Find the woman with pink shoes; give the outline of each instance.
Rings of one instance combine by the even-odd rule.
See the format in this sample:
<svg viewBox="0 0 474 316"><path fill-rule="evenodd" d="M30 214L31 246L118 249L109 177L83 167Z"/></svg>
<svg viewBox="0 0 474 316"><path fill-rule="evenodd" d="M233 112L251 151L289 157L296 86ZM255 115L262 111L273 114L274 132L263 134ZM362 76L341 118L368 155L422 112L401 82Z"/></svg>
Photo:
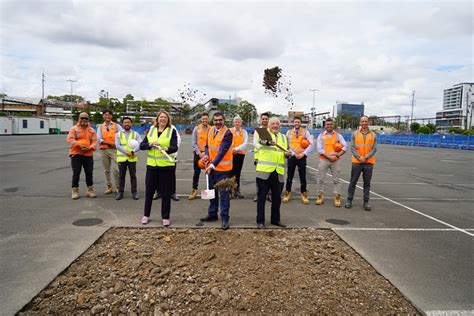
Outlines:
<svg viewBox="0 0 474 316"><path fill-rule="evenodd" d="M176 165L175 156L178 149L176 130L171 127L171 119L169 115L166 111L160 111L157 115L155 122L146 134L146 136L140 145L140 149L147 151L146 187L144 213L141 222L144 225L148 224L150 220L151 208L155 191L160 192L162 199L161 210L162 222L164 227L170 226L170 216L172 187L171 182L174 181L175 165Z"/></svg>

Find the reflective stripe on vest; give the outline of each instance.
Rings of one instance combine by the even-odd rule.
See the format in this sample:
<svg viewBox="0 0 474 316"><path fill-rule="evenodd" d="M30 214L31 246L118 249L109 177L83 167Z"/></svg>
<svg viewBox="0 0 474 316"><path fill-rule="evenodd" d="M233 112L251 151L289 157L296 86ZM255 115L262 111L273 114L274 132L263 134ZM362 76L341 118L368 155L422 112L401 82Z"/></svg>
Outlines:
<svg viewBox="0 0 474 316"><path fill-rule="evenodd" d="M207 140L208 144L207 143L209 155L210 160L213 161L218 155L219 149L222 142L225 134L229 129L225 126L220 129L216 136L213 135L216 129L214 126L209 129ZM233 166L233 155L230 147L214 170L219 171L231 171Z"/></svg>
<svg viewBox="0 0 474 316"><path fill-rule="evenodd" d="M122 130L118 135L120 144L127 152L131 152L134 148L129 147L128 144L128 140L135 139L136 141L137 135L135 131L131 131L130 135L129 133L130 138L127 140L127 139L124 132ZM133 156L135 157L130 157L125 154L124 153L117 149L117 162L123 162L127 161L132 162L137 162L138 160L138 155Z"/></svg>
<svg viewBox="0 0 474 316"><path fill-rule="evenodd" d="M323 142L323 148L326 154L335 156L337 153L335 149L335 144L336 144L338 140L338 135L334 130L330 136L329 133L321 133L320 136ZM320 155L320 158L327 158L323 155Z"/></svg>
<svg viewBox="0 0 474 316"><path fill-rule="evenodd" d="M112 122L111 121L110 126L108 131L105 123L101 124L100 125L101 132L102 136L102 140L111 143L115 143L115 137L118 130L117 127L116 123ZM101 143L100 148L101 149L106 149L111 148L107 145Z"/></svg>
<svg viewBox="0 0 474 316"><path fill-rule="evenodd" d="M273 146L259 145L259 157L256 169L257 172L271 173L276 170L278 174L284 175L285 160L284 151L278 148ZM270 133L273 141L274 141L283 148L288 148L288 145L286 136L279 132L276 137L271 131Z"/></svg>
<svg viewBox="0 0 474 316"><path fill-rule="evenodd" d="M371 131L368 132L370 133L365 134L365 140L364 138L364 134L359 131L355 131L357 132L354 132L354 144L359 156L364 156L364 157L373 149L375 141L375 134ZM375 156L373 156L366 160L366 163L372 164L376 164L376 160ZM358 159L353 156L352 157L352 163L361 163Z"/></svg>
<svg viewBox="0 0 474 316"><path fill-rule="evenodd" d="M243 144L244 140L244 135L245 131L242 129L240 129L240 131L238 135L235 127L233 127L230 129L233 135L233 143L232 148L238 147L239 146ZM245 154L245 151L243 150L239 150L235 153L240 154Z"/></svg>
<svg viewBox="0 0 474 316"><path fill-rule="evenodd" d="M147 165L155 167L160 167L175 166L175 162L170 161L162 152L155 148L150 148L147 153ZM172 132L172 128L166 128L158 138L158 129L154 125L149 131L147 135L148 143L153 143L151 142L157 141L159 146L169 148L171 140ZM175 157L175 153L171 154L168 156Z"/></svg>
<svg viewBox="0 0 474 316"><path fill-rule="evenodd" d="M306 131L302 128L300 128L299 131L298 137L296 137L296 132L295 128L294 128L290 130L291 139L290 144L290 148L295 151L295 153L299 154L304 152L305 148L304 150L301 146L301 142L304 137L305 139Z"/></svg>

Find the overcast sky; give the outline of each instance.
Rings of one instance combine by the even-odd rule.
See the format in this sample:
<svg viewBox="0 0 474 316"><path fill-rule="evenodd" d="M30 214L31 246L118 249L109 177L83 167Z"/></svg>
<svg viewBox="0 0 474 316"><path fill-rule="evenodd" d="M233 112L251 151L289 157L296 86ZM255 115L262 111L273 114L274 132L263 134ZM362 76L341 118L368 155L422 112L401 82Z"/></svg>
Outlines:
<svg viewBox="0 0 474 316"><path fill-rule="evenodd" d="M312 105L312 89L316 87L316 112L329 111L338 100L354 103L364 102L368 115L410 115L412 90L416 90L415 117L433 117L442 106L443 90L461 82L473 82L473 2L330 2L291 3L287 2L141 2L123 1L119 3L83 1L27 2L1 2L1 92L14 96L41 97L41 75L43 68L46 76L45 95L61 95L70 93L69 79L74 79L74 93L96 102L100 90L105 89L113 97L122 98L130 92L137 99L145 98L149 100L159 97L179 99L178 92L186 83L210 97L226 98L236 95L256 105L259 111L268 110L285 114L289 107L282 98L274 98L264 93L262 82L264 69L279 66L292 86L295 109L308 112Z"/></svg>

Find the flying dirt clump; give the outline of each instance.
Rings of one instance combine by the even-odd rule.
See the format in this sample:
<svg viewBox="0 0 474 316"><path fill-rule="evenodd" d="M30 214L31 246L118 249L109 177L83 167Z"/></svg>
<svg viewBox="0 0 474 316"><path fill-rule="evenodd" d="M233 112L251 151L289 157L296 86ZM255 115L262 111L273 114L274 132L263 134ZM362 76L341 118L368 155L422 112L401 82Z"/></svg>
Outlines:
<svg viewBox="0 0 474 316"><path fill-rule="evenodd" d="M265 93L275 98L283 99L284 104L287 108L292 109L294 104L293 95L291 87L292 87L291 76L285 75L280 67L276 66L275 67L266 69L264 70L263 85L265 89Z"/></svg>

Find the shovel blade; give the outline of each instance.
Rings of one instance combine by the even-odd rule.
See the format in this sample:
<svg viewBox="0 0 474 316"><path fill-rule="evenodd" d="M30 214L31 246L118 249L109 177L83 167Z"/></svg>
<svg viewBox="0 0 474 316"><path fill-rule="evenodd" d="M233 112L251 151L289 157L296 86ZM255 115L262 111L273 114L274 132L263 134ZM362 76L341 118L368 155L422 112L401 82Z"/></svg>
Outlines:
<svg viewBox="0 0 474 316"><path fill-rule="evenodd" d="M210 200L210 199L214 199L215 197L215 190L213 189L211 190L202 190L201 193L201 199Z"/></svg>

